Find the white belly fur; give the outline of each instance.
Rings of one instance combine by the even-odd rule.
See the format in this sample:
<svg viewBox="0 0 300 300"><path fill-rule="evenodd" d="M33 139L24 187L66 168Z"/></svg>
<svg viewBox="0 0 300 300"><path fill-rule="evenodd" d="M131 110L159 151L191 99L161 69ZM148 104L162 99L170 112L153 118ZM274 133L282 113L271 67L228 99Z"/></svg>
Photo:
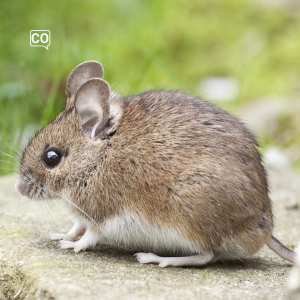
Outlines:
<svg viewBox="0 0 300 300"><path fill-rule="evenodd" d="M191 255L203 253L200 246L186 238L180 230L167 227L149 224L146 220L133 213L125 213L119 216L116 216L108 220L104 223L103 230L99 242L118 245L136 250L149 251L156 253L167 253L175 255Z"/></svg>

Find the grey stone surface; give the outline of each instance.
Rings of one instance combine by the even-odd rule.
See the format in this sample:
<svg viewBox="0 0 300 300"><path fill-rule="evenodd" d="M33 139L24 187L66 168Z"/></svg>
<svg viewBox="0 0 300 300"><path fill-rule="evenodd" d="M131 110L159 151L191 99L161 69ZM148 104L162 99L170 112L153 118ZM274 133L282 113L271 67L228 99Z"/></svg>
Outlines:
<svg viewBox="0 0 300 300"><path fill-rule="evenodd" d="M292 270L290 275L290 279L288 283L289 296L289 300L299 300L300 298L300 244L299 242L295 250L295 251L297 254L297 256L295 264Z"/></svg>
<svg viewBox="0 0 300 300"><path fill-rule="evenodd" d="M189 299L286 299L287 292L286 287L292 267L290 263L286 262L266 247L259 251L254 257L241 261L217 263L200 268L177 268L171 267L162 269L155 265L142 265L137 262L132 255L135 251L126 251L116 247L104 245L83 252L75 253L71 250L62 250L56 242L51 241L48 237L50 232L66 232L72 225L72 220L52 201L46 202L56 220L52 216L45 204L24 199L14 191L14 182L16 176L0 178L0 299L12 299L24 285L23 289L15 299L49 299L53 300L80 299L157 299ZM300 212L299 208L300 200L300 174L293 171L283 170L270 172L276 227L274 235L286 245L296 245L300 238Z"/></svg>

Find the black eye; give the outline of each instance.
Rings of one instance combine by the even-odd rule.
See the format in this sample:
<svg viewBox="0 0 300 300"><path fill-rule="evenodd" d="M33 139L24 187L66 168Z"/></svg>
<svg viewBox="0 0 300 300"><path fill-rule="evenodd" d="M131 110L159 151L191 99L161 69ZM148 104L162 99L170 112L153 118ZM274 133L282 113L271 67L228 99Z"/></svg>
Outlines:
<svg viewBox="0 0 300 300"><path fill-rule="evenodd" d="M62 156L58 150L54 149L48 149L50 150L46 151L42 158L45 165L48 167L52 168L59 164L61 160Z"/></svg>

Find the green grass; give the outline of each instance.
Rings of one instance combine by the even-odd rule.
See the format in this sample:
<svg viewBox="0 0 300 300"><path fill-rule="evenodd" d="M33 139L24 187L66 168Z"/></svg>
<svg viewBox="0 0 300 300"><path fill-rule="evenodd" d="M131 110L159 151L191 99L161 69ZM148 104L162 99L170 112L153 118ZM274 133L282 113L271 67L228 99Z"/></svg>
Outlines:
<svg viewBox="0 0 300 300"><path fill-rule="evenodd" d="M23 132L31 124L35 124L39 127L43 126L63 108L65 99L64 88L68 74L76 65L86 60L99 60L105 67L105 79L111 84L113 89L123 94L138 92L147 89L160 87L182 89L195 95L199 95L197 87L200 80L208 76L229 76L237 78L242 84L242 91L237 100L223 106L234 112L236 108L254 98L266 95L293 95L299 86L300 15L298 11L281 8L271 8L260 5L258 0L163 0L116 0L62 1L54 0L46 2L37 0L21 1L12 0L1 3L0 14L0 150L10 155L15 155L13 148L18 150ZM300 146L299 127L293 119L291 122L282 122L282 127L276 136L262 138L263 145L281 143L281 134L289 127L291 137L285 146L294 145ZM38 29L46 29L51 31L51 44L48 51L43 48L34 48L29 46L29 32ZM8 162L0 162L0 175L13 171L11 157L0 154L0 159Z"/></svg>

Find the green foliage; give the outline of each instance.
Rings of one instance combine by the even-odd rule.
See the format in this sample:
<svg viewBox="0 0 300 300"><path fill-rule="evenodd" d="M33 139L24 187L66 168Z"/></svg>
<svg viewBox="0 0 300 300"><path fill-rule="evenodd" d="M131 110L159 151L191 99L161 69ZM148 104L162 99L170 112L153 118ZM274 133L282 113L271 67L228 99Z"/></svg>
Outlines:
<svg viewBox="0 0 300 300"><path fill-rule="evenodd" d="M86 60L99 60L105 67L105 78L112 86L113 90L118 91L122 94L133 93L146 89L163 87L167 88L182 89L195 95L199 94L197 87L199 80L208 76L228 76L237 78L242 84L242 91L237 101L226 108L233 109L250 99L264 95L290 95L296 90L299 79L300 20L299 12L284 8L271 8L260 4L259 0L163 0L108 0L68 1L54 0L46 2L34 0L22 1L2 1L0 11L0 149L9 154L14 154L10 148L18 148L23 132L28 124L46 125L62 108L65 100L64 87L69 72L78 64ZM30 30L46 29L51 31L51 43L49 50L30 47L29 40ZM0 174L11 170L8 165L13 162L9 156L0 155L0 160L5 160L10 163L0 162Z"/></svg>

